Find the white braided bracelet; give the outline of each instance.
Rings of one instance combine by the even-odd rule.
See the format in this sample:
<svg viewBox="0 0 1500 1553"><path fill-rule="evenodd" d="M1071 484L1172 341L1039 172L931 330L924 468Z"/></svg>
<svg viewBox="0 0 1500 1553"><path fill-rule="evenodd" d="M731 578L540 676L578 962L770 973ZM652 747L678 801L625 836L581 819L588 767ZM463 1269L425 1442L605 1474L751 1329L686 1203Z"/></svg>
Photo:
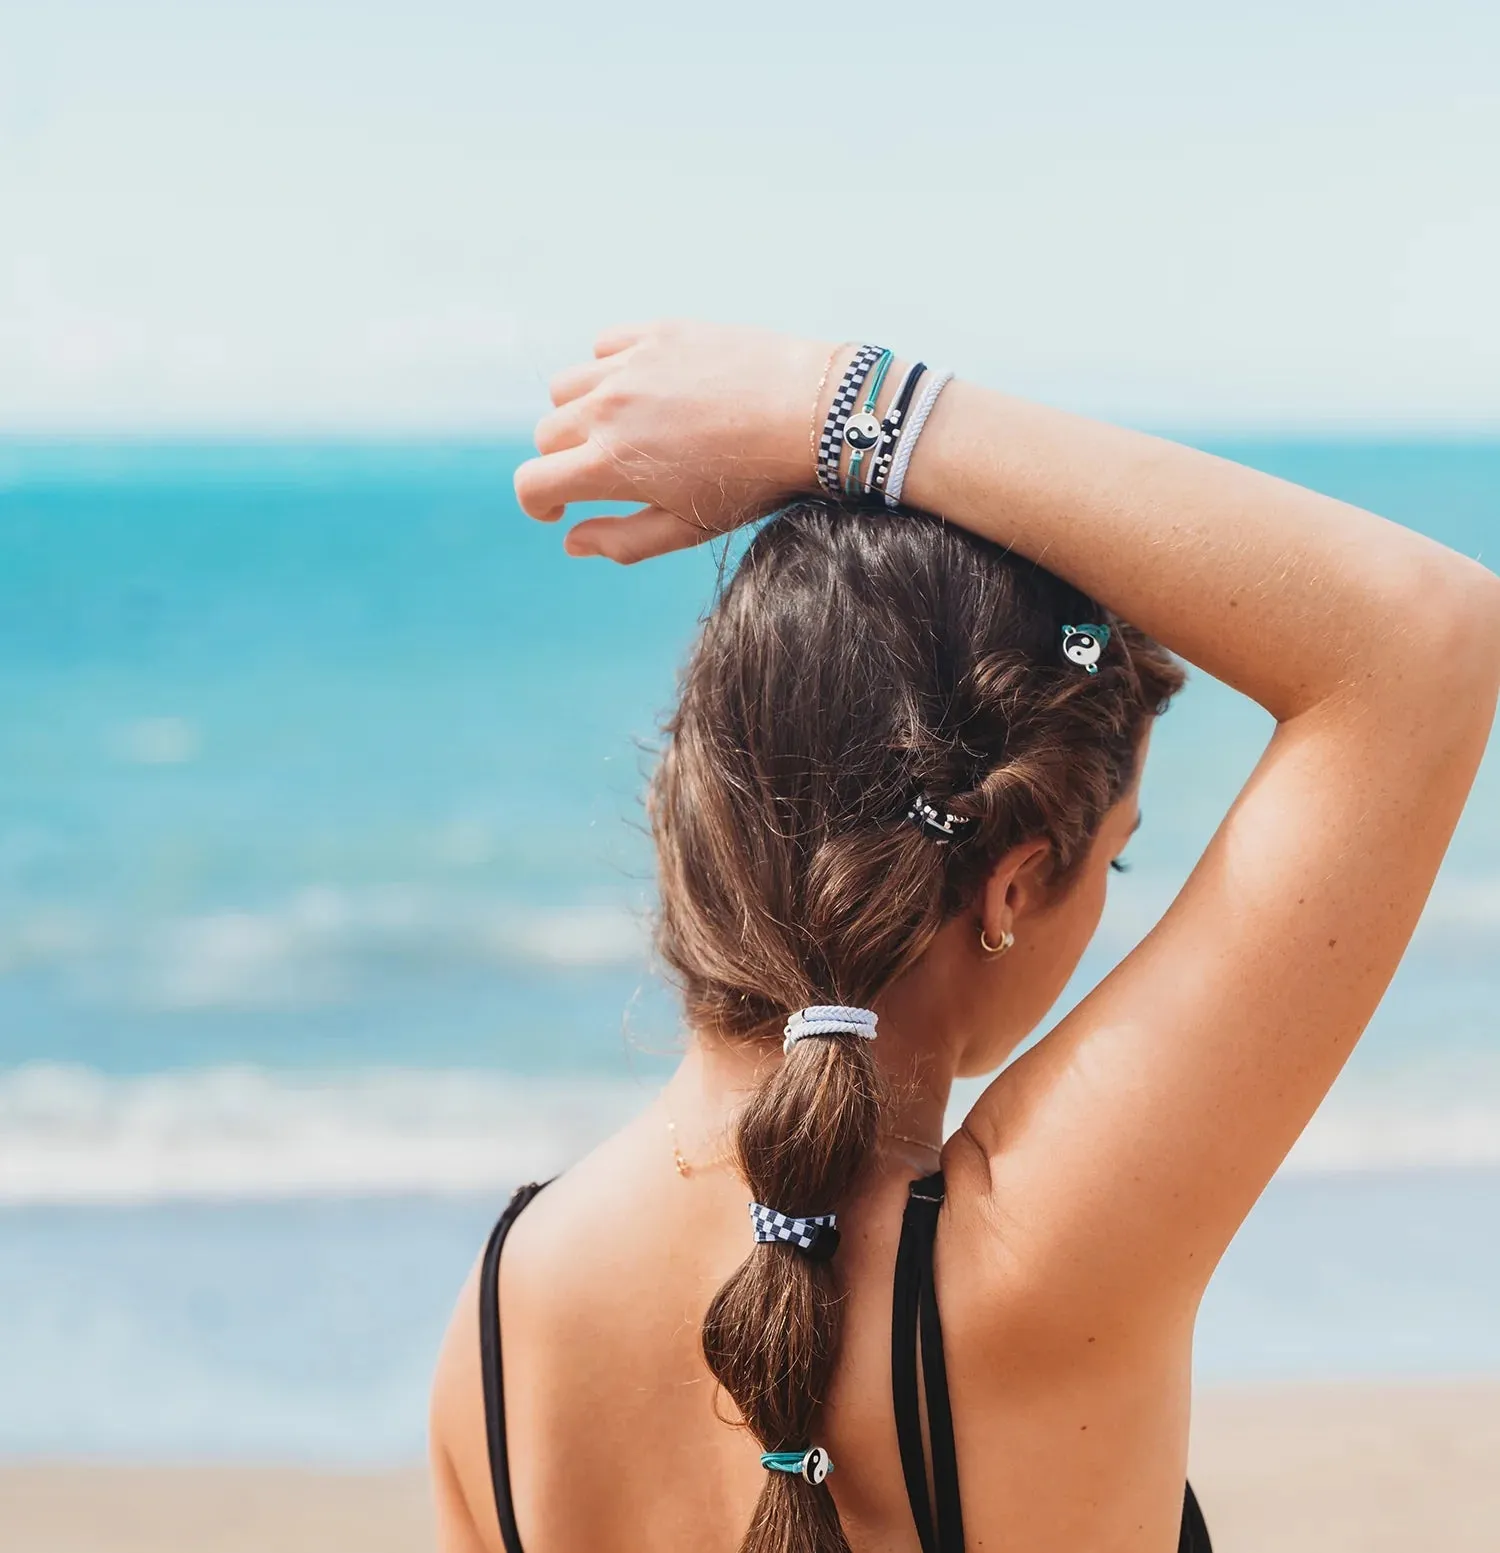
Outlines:
<svg viewBox="0 0 1500 1553"><path fill-rule="evenodd" d="M899 505L908 467L918 440L940 394L955 375L950 371L934 372L924 387L902 432L885 488L884 498L887 507L893 509Z"/></svg>

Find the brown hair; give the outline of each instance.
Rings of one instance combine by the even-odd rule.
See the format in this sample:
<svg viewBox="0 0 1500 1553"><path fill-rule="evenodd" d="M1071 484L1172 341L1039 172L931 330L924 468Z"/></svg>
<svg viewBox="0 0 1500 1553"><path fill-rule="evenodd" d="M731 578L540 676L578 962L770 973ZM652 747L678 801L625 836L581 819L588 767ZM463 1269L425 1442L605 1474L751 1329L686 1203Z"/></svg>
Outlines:
<svg viewBox="0 0 1500 1553"><path fill-rule="evenodd" d="M776 515L760 530L706 622L687 665L650 798L660 869L659 953L682 985L689 1026L715 1039L777 1038L790 1011L809 1004L868 1005L923 953L944 921L970 905L997 859L1022 839L1050 842L1053 886L1066 887L1109 809L1131 784L1143 727L1182 685L1183 671L1162 648L1035 563L926 515L876 513L808 499ZM812 1262L784 1244L756 1244L711 1302L701 1334L706 1361L764 1451L806 1449L837 1358L841 1304L832 1262ZM800 1041L753 1094L738 1121L737 1159L755 1199L793 1216L834 1211L853 1186L876 1142L882 1081L868 1041L841 1036ZM769 1471L741 1553L848 1553L832 1495L794 1475ZM973 822L960 843L939 846L903 816L916 793ZM1063 625L1108 622L1112 635L1095 675L1061 656Z"/></svg>

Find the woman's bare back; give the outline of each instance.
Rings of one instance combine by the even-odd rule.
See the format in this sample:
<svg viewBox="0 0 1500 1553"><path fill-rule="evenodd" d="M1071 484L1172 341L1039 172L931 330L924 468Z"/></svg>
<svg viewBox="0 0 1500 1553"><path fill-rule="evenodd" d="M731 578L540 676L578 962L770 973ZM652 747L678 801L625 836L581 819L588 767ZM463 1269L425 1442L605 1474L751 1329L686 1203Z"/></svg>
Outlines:
<svg viewBox="0 0 1500 1553"><path fill-rule="evenodd" d="M504 1244L499 1297L509 1471L518 1530L526 1553L565 1549L737 1548L762 1484L755 1451L703 1365L699 1333L709 1299L744 1257L748 1237L744 1185L723 1168L678 1175L656 1106L528 1203ZM973 1548L1003 1537L1031 1549L1155 1549L1176 1547L1186 1462L1192 1311L1149 1352L1141 1352L1129 1322L1078 1324L1051 1284L1051 1271L1008 1259L966 1136L958 1134L941 1161L949 1185L934 1258L966 1524ZM840 1269L849 1292L838 1368L820 1436L838 1466L830 1484L853 1548L918 1553L919 1545L903 1477L891 1393L892 1294L896 1252L909 1183L933 1169L933 1156L898 1143L841 1213ZM445 1509L445 1527L474 1526L488 1553L504 1553L493 1506L480 1373L478 1269L458 1305L434 1399L446 1457L439 1478L463 1504ZM444 1546L466 1547L451 1528Z"/></svg>

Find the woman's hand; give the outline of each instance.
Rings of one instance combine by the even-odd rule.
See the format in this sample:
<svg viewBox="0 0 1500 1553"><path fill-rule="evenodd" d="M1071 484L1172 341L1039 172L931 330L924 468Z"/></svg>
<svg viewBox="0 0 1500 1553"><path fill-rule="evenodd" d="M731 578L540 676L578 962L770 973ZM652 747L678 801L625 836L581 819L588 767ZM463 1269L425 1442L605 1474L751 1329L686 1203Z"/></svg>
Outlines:
<svg viewBox="0 0 1500 1553"><path fill-rule="evenodd" d="M699 543L766 512L794 492L817 487L810 437L820 376L830 357L831 346L757 330L683 322L610 330L596 342L595 360L567 369L550 384L554 410L538 423L535 440L540 455L517 469L514 486L522 509L538 521L557 521L571 502L615 501L645 504L630 515L589 518L570 530L565 547L573 555L602 555L625 564Z"/></svg>

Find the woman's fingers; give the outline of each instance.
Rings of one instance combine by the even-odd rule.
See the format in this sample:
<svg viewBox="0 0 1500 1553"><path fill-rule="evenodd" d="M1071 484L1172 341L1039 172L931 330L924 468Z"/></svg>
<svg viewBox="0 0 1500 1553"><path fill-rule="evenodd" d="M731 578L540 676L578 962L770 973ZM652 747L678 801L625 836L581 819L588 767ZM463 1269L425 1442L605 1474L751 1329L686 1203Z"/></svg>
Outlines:
<svg viewBox="0 0 1500 1553"><path fill-rule="evenodd" d="M575 407L570 405L550 413L539 420L534 433L534 444L539 453L545 455L561 452L583 445L589 438Z"/></svg>
<svg viewBox="0 0 1500 1553"><path fill-rule="evenodd" d="M549 385L549 395L554 406L560 407L590 392L618 363L612 358L604 358L581 363L563 370L553 377Z"/></svg>
<svg viewBox="0 0 1500 1553"><path fill-rule="evenodd" d="M590 518L577 524L566 536L565 546L569 554L576 556L602 556L625 565L697 545L714 537L716 531L688 520L653 505L624 516Z"/></svg>
<svg viewBox="0 0 1500 1553"><path fill-rule="evenodd" d="M639 342L651 326L645 325L623 325L606 329L597 336L594 346L594 355L599 358L605 358L616 354Z"/></svg>
<svg viewBox="0 0 1500 1553"><path fill-rule="evenodd" d="M620 474L617 464L605 457L595 444L586 443L526 461L517 468L514 478L515 493L522 510L539 521L557 521L569 503L580 501L629 499L631 494Z"/></svg>

